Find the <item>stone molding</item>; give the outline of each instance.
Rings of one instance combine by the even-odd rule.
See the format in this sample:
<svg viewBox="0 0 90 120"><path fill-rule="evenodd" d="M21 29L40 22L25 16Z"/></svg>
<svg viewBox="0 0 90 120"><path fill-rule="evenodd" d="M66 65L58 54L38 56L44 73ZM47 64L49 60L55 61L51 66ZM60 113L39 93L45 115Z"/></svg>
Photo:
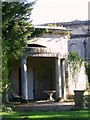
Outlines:
<svg viewBox="0 0 90 120"><path fill-rule="evenodd" d="M38 57L53 57L62 58L66 58L67 56L67 54L65 53L63 54L59 52L55 52L50 49L41 47L28 47L25 52L24 55L25 56Z"/></svg>

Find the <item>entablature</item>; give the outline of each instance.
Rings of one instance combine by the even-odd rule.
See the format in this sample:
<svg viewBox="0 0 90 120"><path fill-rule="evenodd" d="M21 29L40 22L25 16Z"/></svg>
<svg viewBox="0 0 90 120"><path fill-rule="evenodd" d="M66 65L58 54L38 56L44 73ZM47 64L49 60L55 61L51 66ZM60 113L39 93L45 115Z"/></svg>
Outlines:
<svg viewBox="0 0 90 120"><path fill-rule="evenodd" d="M26 49L24 53L25 56L38 57L53 57L62 58L66 58L67 57L67 53L63 53L65 54L58 52L52 51L51 49L42 47L30 47L26 48Z"/></svg>

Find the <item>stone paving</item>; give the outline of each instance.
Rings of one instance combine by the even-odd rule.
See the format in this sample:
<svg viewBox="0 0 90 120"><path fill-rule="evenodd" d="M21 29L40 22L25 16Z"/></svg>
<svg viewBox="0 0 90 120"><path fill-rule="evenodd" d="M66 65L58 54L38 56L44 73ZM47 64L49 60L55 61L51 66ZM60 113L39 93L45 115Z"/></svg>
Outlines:
<svg viewBox="0 0 90 120"><path fill-rule="evenodd" d="M73 109L75 103L72 101L68 101L64 102L60 101L61 102L56 102L50 101L43 100L39 101L33 101L26 103L21 103L15 104L14 102L14 109L17 111L23 111L21 112L26 111L68 111L66 110L70 111L72 109Z"/></svg>

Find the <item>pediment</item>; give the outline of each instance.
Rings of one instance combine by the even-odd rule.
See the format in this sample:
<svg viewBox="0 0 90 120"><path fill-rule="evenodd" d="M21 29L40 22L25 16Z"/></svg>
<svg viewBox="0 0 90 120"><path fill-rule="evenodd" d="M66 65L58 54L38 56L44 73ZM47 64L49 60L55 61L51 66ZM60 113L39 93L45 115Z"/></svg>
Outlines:
<svg viewBox="0 0 90 120"><path fill-rule="evenodd" d="M41 48L39 47L46 48L50 51L54 52L55 53L61 53L62 54L67 53L67 40L65 38L61 37L62 38L38 38L30 39L28 42L28 46L31 47L35 47L39 48L37 47Z"/></svg>

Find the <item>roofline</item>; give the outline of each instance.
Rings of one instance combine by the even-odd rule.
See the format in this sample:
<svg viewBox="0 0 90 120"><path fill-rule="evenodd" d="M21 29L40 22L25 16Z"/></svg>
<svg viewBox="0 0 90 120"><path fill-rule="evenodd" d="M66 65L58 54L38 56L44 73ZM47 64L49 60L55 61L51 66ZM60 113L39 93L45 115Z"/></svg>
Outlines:
<svg viewBox="0 0 90 120"><path fill-rule="evenodd" d="M60 26L62 27L56 26L40 26L36 25L38 26L34 26L34 28L46 29L50 30L54 30L67 31L72 31L69 29L64 28L66 27Z"/></svg>
<svg viewBox="0 0 90 120"><path fill-rule="evenodd" d="M43 26L46 25L51 24L55 24L61 26L68 27L66 26L79 25L90 25L90 20L81 21L79 20L74 20L76 21L66 22L62 22L50 23L43 24Z"/></svg>

